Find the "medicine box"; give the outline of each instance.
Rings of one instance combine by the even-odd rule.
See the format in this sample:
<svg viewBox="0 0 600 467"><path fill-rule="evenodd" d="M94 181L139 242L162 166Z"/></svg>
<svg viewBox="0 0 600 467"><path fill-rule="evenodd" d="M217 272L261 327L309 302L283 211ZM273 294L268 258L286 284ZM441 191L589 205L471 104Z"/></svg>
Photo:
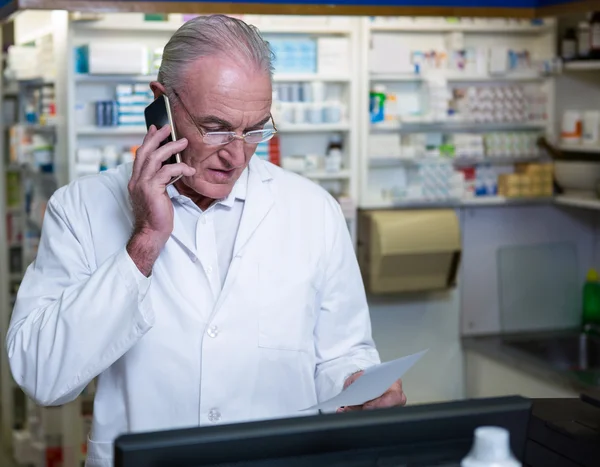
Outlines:
<svg viewBox="0 0 600 467"><path fill-rule="evenodd" d="M352 54L350 52L350 43L348 38L342 38L322 37L317 40L317 71L321 74L341 74L350 72L350 58Z"/></svg>
<svg viewBox="0 0 600 467"><path fill-rule="evenodd" d="M269 42L275 56L274 65L276 73L316 73L316 41L309 39L304 39L284 40L276 39Z"/></svg>
<svg viewBox="0 0 600 467"><path fill-rule="evenodd" d="M144 75L148 74L148 48L142 45L124 42L115 43L103 42L98 41L89 43L87 48L88 58L87 57L89 74L123 74Z"/></svg>

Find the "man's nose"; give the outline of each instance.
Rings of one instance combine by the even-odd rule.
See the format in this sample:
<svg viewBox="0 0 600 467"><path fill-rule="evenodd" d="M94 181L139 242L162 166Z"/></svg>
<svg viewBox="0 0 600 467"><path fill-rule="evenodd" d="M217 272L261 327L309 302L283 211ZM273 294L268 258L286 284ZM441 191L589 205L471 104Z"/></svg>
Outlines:
<svg viewBox="0 0 600 467"><path fill-rule="evenodd" d="M237 167L243 165L245 158L245 146L246 144L243 139L238 139L236 138L224 148L228 154L227 160L232 167Z"/></svg>

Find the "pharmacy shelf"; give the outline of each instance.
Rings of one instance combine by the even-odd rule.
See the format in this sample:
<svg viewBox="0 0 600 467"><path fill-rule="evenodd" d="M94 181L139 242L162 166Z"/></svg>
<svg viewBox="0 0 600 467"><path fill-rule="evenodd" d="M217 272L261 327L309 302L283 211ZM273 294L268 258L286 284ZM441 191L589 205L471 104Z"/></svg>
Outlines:
<svg viewBox="0 0 600 467"><path fill-rule="evenodd" d="M536 129L544 129L548 123L542 121L522 122L487 122L447 121L424 121L390 122L385 122L375 123L370 126L371 131L387 131L410 132L459 132L464 131L471 132L494 131L519 130Z"/></svg>
<svg viewBox="0 0 600 467"><path fill-rule="evenodd" d="M400 123L396 121L384 121L386 122L370 123L370 130L376 132L389 132L391 131L396 132L400 131Z"/></svg>
<svg viewBox="0 0 600 467"><path fill-rule="evenodd" d="M410 201L386 202L376 203L365 203L360 205L358 209L367 210L392 209L425 209L448 208L459 208L509 206L515 205L548 204L554 201L554 197L516 198L508 198L500 196L481 196L462 200L436 201L422 201L418 200Z"/></svg>
<svg viewBox="0 0 600 467"><path fill-rule="evenodd" d="M531 129L545 129L548 123L544 121L510 122L479 122L457 121L405 121L397 124L397 129L401 132L457 132L466 131L471 132L494 131L526 130Z"/></svg>
<svg viewBox="0 0 600 467"><path fill-rule="evenodd" d="M435 201L414 200L410 201L401 201L365 202L359 204L358 209L363 210L380 210L403 209L424 209L447 208L455 208L460 206L460 201L457 200L453 201Z"/></svg>
<svg viewBox="0 0 600 467"><path fill-rule="evenodd" d="M600 70L600 60L577 60L579 61L564 62L564 69L568 70L577 71L586 71Z"/></svg>
<svg viewBox="0 0 600 467"><path fill-rule="evenodd" d="M398 23L391 22L383 23L372 22L369 27L371 31L380 32L392 32L435 33L458 32L491 34L495 33L508 34L538 34L547 33L552 30L552 25L546 24L541 25L523 24L503 24L499 22L495 22L487 24L481 23L468 23L420 22L410 23L406 22Z"/></svg>
<svg viewBox="0 0 600 467"><path fill-rule="evenodd" d="M330 180L343 180L351 178L351 172L347 170L341 170L343 171L333 172L320 171L310 172L304 172L300 174L312 180L319 180L323 181Z"/></svg>
<svg viewBox="0 0 600 467"><path fill-rule="evenodd" d="M78 135L83 136L90 136L113 135L139 135L146 134L147 130L145 126L140 126L134 125L128 126L122 125L124 126L111 126L107 127L87 126L79 127L76 131Z"/></svg>
<svg viewBox="0 0 600 467"><path fill-rule="evenodd" d="M526 72L516 72L500 75L492 75L470 74L455 72L448 73L444 76L448 81L455 82L491 82L514 81L537 81L547 79L536 71L528 71Z"/></svg>
<svg viewBox="0 0 600 467"><path fill-rule="evenodd" d="M559 147L560 150L566 152L577 152L581 153L600 154L600 146L596 145L597 146L586 146L579 144L560 144Z"/></svg>
<svg viewBox="0 0 600 467"><path fill-rule="evenodd" d="M562 195L564 196L558 196L555 198L555 202L560 205L575 207L583 208L587 209L600 210L600 199L588 198L578 198Z"/></svg>
<svg viewBox="0 0 600 467"><path fill-rule="evenodd" d="M370 73L370 80L374 82L419 82L425 79L424 75L405 73Z"/></svg>
<svg viewBox="0 0 600 467"><path fill-rule="evenodd" d="M56 130L56 126L52 124L43 125L41 124L22 124L21 126L25 128L27 130L35 132L53 132Z"/></svg>
<svg viewBox="0 0 600 467"><path fill-rule="evenodd" d="M312 133L333 132L337 131L344 132L350 131L350 123L339 123L335 124L327 123L321 124L281 124L277 125L278 133Z"/></svg>
<svg viewBox="0 0 600 467"><path fill-rule="evenodd" d="M492 82L515 81L540 81L547 78L534 71L511 73L503 75L491 75L471 74L449 71L436 74L436 78L440 78L445 79L450 82ZM388 74L380 73L370 73L370 80L374 82L418 82L427 80L427 75L422 75L406 73L392 73Z"/></svg>
<svg viewBox="0 0 600 467"><path fill-rule="evenodd" d="M409 164L416 164L422 162L440 162L445 161L450 162L454 165L463 167L478 164L504 165L508 165L520 163L527 163L540 162L542 156L530 155L532 156L512 157L456 157L452 158L440 156L436 157L381 157L369 158L368 164L369 168L386 168L403 166Z"/></svg>
<svg viewBox="0 0 600 467"><path fill-rule="evenodd" d="M452 160L455 165L462 166L466 166L476 164L507 165L522 163L532 163L541 162L543 156L537 155L529 155L527 156L502 156L470 157L456 157Z"/></svg>
<svg viewBox="0 0 600 467"><path fill-rule="evenodd" d="M475 207L515 205L542 204L548 204L554 202L554 197L542 197L520 198L508 198L500 196L481 196L462 200L460 204L461 207Z"/></svg>
<svg viewBox="0 0 600 467"><path fill-rule="evenodd" d="M23 87L34 87L51 86L55 85L55 80L49 78L37 77L39 78L34 78L18 80L19 85Z"/></svg>

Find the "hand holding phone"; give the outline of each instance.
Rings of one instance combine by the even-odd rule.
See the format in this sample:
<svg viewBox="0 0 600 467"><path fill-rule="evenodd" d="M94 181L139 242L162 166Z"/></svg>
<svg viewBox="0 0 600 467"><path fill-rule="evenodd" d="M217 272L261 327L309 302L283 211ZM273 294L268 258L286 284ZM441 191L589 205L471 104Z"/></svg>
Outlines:
<svg viewBox="0 0 600 467"><path fill-rule="evenodd" d="M166 138L159 143L159 148L170 142L178 141L177 140L176 132L172 116L171 108L169 100L166 95L161 95L150 104L144 111L147 129L150 129L151 125L153 125L159 130L166 125L170 125L170 132ZM181 163L181 158L180 153L176 153L163 162L163 166L167 164L172 164ZM171 185L181 178L181 175L173 178L167 185Z"/></svg>
<svg viewBox="0 0 600 467"><path fill-rule="evenodd" d="M166 190L167 186L183 176L190 177L196 173L195 169L180 161L179 154L186 148L188 143L187 139L174 139L174 134L172 128L169 124L165 124L158 130L154 124L150 124L143 142L136 152L131 178L128 184L128 189L131 200L134 218L134 228L127 246L127 250L131 258L138 268L144 275L149 276L153 266L162 248L169 238L173 229L173 205Z"/></svg>

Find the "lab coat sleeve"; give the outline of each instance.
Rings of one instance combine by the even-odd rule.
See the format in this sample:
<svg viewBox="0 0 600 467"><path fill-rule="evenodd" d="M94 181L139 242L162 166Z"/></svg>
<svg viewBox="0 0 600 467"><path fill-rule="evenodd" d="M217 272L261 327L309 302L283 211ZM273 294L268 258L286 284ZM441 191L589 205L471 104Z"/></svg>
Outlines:
<svg viewBox="0 0 600 467"><path fill-rule="evenodd" d="M6 345L13 377L29 397L41 405L60 405L74 400L92 379L109 367L139 340L154 325L154 315L150 302L149 286L151 280L141 274L127 253L125 245L92 271L86 258L84 244L91 245L89 228L71 222L55 195L48 203L37 258L29 267L20 288L7 335ZM72 219L80 221L83 215Z"/></svg>
<svg viewBox="0 0 600 467"><path fill-rule="evenodd" d="M356 256L344 216L338 203L332 199L324 220L326 236L324 272L319 293L320 301L320 308L315 330L316 376L317 397L320 402L339 394L347 377L353 373L369 367L380 362L379 356L374 344L371 333L371 324L365 291Z"/></svg>

